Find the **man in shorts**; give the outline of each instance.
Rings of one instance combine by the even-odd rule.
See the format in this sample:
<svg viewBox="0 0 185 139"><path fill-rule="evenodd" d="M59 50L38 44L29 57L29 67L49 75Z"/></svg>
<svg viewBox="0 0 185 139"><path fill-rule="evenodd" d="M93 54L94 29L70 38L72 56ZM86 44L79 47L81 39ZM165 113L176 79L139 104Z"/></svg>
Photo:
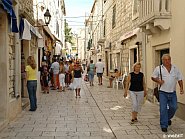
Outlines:
<svg viewBox="0 0 185 139"><path fill-rule="evenodd" d="M102 85L102 78L104 70L104 64L101 60L100 58L99 61L96 63L95 67L98 79L99 84L97 85Z"/></svg>

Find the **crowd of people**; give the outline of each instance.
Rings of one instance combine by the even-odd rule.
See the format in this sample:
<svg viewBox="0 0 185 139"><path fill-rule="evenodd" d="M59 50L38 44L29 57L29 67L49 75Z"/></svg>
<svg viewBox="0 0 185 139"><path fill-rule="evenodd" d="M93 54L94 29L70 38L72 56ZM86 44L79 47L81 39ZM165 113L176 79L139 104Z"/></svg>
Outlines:
<svg viewBox="0 0 185 139"><path fill-rule="evenodd" d="M42 91L45 93L49 93L49 89L56 90L58 89L59 92L64 91L67 89L75 89L76 93L76 97L81 97L80 95L80 91L82 80L82 74L85 70L86 73L85 78L87 79L85 80L90 82L90 86L94 86L94 82L93 84L94 78L94 76L97 72L97 75L99 83L98 85L102 85L102 78L104 70L104 63L103 63L100 58L99 60L95 65L91 59L89 64L87 64L87 60L80 61L78 60L60 61L56 59L53 59L53 63L49 66L45 61L42 62L42 66L40 70L41 72L41 76L40 80L41 80Z"/></svg>
<svg viewBox="0 0 185 139"><path fill-rule="evenodd" d="M85 81L89 81L90 86L94 86L94 75L96 74L98 78L98 85L103 85L102 78L104 71L105 66L103 62L102 62L100 58L96 64L94 64L92 59L88 65L86 59L81 62L79 60L61 61L54 59L52 64L48 65L45 61L42 62L42 66L40 70L41 72L41 79L40 77L42 89L44 93L49 93L50 88L54 90L58 89L59 92L67 90L66 88L70 89L74 89L76 93L76 98L81 97L80 93L81 89L82 79L82 74L87 68L87 74L84 79ZM160 85L159 92L160 114L160 124L162 132L167 132L167 128L172 124L171 118L172 119L177 109L176 82L178 82L180 90L180 94L184 94L183 85L183 78L182 74L177 67L171 64L171 58L169 54L164 54L162 57L162 65L156 67L152 75L151 79L155 82ZM141 67L141 63L138 62L133 65L133 71L129 73L126 82L124 93L124 97L130 95L132 104L132 114L131 123L133 124L138 121L138 113L140 112L143 102L144 97L147 96L145 78L144 74L140 71ZM27 86L30 102L30 111L35 111L37 108L37 97L36 99L37 81L36 64L33 56L29 56L27 60L26 72ZM114 80L119 78L123 74L115 68L114 73L109 73L109 84L108 88L112 88Z"/></svg>
<svg viewBox="0 0 185 139"><path fill-rule="evenodd" d="M45 93L49 93L49 88L52 90L57 90L60 92L64 91L67 89L65 88L71 89L75 89L76 93L76 97L80 97L81 80L83 71L80 61L76 60L72 60L66 61L54 59L52 64L50 66L44 61L42 62L42 66L40 70L41 72L41 76L40 80L41 80L42 91Z"/></svg>

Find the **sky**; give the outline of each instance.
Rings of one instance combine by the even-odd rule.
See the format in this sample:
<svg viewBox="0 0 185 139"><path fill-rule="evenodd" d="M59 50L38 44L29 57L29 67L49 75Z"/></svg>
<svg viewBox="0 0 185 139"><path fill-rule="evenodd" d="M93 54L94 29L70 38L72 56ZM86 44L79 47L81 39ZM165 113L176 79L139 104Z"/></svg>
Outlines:
<svg viewBox="0 0 185 139"><path fill-rule="evenodd" d="M78 28L83 28L85 26L84 23L85 19L85 15L87 15L88 16L92 8L94 0L65 0L66 15L66 19L69 25L72 29L74 33L77 32Z"/></svg>

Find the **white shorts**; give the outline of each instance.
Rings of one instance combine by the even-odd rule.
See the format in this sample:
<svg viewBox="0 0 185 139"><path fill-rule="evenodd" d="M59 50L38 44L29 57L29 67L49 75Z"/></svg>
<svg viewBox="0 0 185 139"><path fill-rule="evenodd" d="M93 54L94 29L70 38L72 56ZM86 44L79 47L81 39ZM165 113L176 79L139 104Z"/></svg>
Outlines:
<svg viewBox="0 0 185 139"><path fill-rule="evenodd" d="M63 74L59 74L59 78L60 86L65 87L65 74L61 73Z"/></svg>
<svg viewBox="0 0 185 139"><path fill-rule="evenodd" d="M81 88L82 80L82 78L74 78L73 83L73 85L74 89Z"/></svg>

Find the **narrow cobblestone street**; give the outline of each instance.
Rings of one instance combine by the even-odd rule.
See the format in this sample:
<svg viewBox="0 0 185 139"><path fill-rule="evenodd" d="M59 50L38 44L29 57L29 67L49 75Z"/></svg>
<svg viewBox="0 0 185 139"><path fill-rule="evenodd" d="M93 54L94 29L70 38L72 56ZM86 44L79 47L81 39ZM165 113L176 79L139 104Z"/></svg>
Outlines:
<svg viewBox="0 0 185 139"><path fill-rule="evenodd" d="M185 139L185 121L182 120L176 117L172 120L172 125L169 129L167 134L162 134L159 124L159 118L158 105L147 102L143 105L142 110L138 118L139 122L131 125L130 123L131 115L131 104L129 99L123 98L123 90L119 89L119 90L107 88L108 81L104 78L103 86L99 86L96 82L94 87L89 87L89 83L83 82L81 94L81 98L75 98L75 92L72 90L68 90L64 92L51 91L50 94L41 94L40 98L38 101L38 108L36 112L29 112L27 107L18 118L11 122L0 134L0 139L136 139L150 139L171 138L167 135L175 135L179 137L175 137Z"/></svg>

